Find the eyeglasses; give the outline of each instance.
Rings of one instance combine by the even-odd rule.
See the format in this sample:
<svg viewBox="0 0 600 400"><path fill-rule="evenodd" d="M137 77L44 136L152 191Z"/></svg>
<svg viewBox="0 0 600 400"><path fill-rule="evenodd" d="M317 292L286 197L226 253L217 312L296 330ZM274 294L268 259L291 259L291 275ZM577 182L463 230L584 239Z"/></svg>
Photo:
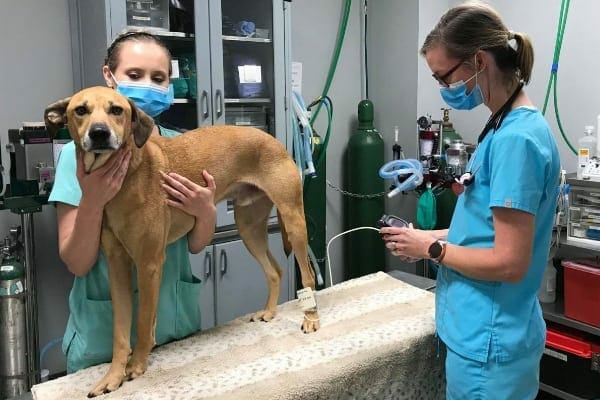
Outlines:
<svg viewBox="0 0 600 400"><path fill-rule="evenodd" d="M433 73L432 76L441 86L448 88L451 85L445 80L462 65L464 61L461 61L458 63L443 75L438 77L437 73Z"/></svg>

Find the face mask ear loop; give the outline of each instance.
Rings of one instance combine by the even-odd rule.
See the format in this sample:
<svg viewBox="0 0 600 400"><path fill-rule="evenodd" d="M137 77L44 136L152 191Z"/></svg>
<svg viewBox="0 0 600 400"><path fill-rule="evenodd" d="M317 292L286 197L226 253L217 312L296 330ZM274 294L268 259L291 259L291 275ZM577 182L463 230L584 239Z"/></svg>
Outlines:
<svg viewBox="0 0 600 400"><path fill-rule="evenodd" d="M114 87L110 86L111 88L116 89L119 84L119 83L114 75L112 71L111 72L109 68L109 72L113 80L115 86Z"/></svg>

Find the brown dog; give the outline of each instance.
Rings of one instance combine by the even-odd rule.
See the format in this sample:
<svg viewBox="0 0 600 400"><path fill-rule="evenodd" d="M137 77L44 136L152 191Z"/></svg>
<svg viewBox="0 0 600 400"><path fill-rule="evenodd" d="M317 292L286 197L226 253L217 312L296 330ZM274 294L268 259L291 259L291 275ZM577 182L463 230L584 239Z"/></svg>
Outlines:
<svg viewBox="0 0 600 400"><path fill-rule="evenodd" d="M114 318L113 357L109 371L88 395L93 396L118 389L125 378L136 378L145 372L149 353L155 344L154 332L159 289L166 245L185 235L193 227L194 218L179 210L165 205L166 193L161 188L161 171L178 173L198 183L203 183L201 172L206 169L214 177L216 184L215 203L227 198L233 198L235 219L239 234L249 251L261 265L267 278L269 290L265 309L255 314L252 319L271 320L275 315L282 271L268 249L267 222L273 204L277 207L286 254L293 250L299 264L303 286L314 289L314 276L308 261L306 229L303 208L301 180L296 167L283 145L273 137L255 128L227 126L214 126L197 129L174 138L165 138L150 134L155 122L125 97L107 87L92 87L51 105L45 110L45 121L51 135L67 122L78 153L84 152L84 169L89 172L101 166L119 148L126 147L132 150L130 165L121 189L105 207L101 238L101 246L107 258ZM130 360L130 329L132 314L132 290L131 261L136 265L139 291L139 310L137 324L137 343ZM305 312L302 328L305 333L319 329L317 309Z"/></svg>

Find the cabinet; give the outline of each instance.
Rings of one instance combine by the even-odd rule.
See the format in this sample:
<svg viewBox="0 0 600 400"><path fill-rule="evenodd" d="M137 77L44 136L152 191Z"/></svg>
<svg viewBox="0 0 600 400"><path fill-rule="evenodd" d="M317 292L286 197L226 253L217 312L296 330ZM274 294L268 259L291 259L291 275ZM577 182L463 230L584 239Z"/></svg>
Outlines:
<svg viewBox="0 0 600 400"><path fill-rule="evenodd" d="M579 180L567 177L567 181L570 185L569 196L569 204L567 228L567 244L587 249L600 251L600 183L596 182Z"/></svg>
<svg viewBox="0 0 600 400"><path fill-rule="evenodd" d="M225 323L239 316L263 309L266 303L268 291L265 275L262 268L254 258L250 256L241 240L237 239L220 238L218 234L215 242L200 253L191 256L192 272L202 283L200 298L201 320L203 330ZM284 251L280 232L274 231L269 234L269 246L274 257L283 269L283 274L279 299L280 304L294 297L293 290L293 280L294 276L293 263L289 263Z"/></svg>
<svg viewBox="0 0 600 400"><path fill-rule="evenodd" d="M568 174L566 182L570 185L569 198L569 210L566 225L566 233L561 240L560 258L571 260L596 256L600 255L600 226L600 183L575 179L575 174ZM548 323L569 330L578 336L584 337L587 342L600 344L600 328L565 316L564 305L564 292L560 283L557 287L557 298L555 303L541 303L544 317ZM592 391L596 396L600 396L600 384L593 388L583 384L573 383L571 391L557 388L555 383L542 380L540 384L540 390L551 394L557 398L569 400L579 400L584 398L572 392L576 389L581 391L584 386L587 392ZM550 351L545 354L554 355L553 366L564 365L553 372L559 376L572 378L574 371L567 366L572 360L577 360L576 356L569 355L569 362L566 357L561 360L560 353ZM597 375L597 380L592 380L600 383L600 354L593 355L598 351L592 349L592 372L589 371L589 365L585 366L585 374ZM559 272L558 282L563 282L562 275L563 269L559 264L555 263ZM599 307L591 301L588 306L592 309Z"/></svg>
<svg viewBox="0 0 600 400"><path fill-rule="evenodd" d="M166 127L187 130L206 125L228 124L257 127L269 133L291 148L288 136L288 112L287 101L290 82L287 68L289 57L286 44L289 40L288 5L284 0L177 0L69 0L75 89L105 84L101 72L107 48L118 35L134 24L160 37L170 50L173 60L175 103L156 120ZM203 282L201 303L204 328L227 321L239 315L257 310L264 306L267 291L263 271L236 236L233 215L233 205L229 200L217 204L217 237L210 247L192 258L194 272ZM283 255L280 232L272 231L269 236L274 254L286 272L294 265ZM280 296L282 302L294 296L287 289L295 286L286 281ZM276 215L274 210L270 223L275 225Z"/></svg>
<svg viewBox="0 0 600 400"><path fill-rule="evenodd" d="M176 2L160 0L69 0L75 89L97 85L105 85L101 72L107 48L120 33L129 28L128 22L137 21L132 14L136 10L174 3L181 5L185 10L168 7L171 24L175 31L155 27L141 27L160 37L171 51L175 74L172 80L175 90L175 103L157 119L164 126L187 130L206 125L230 124L234 125L255 126L268 132L284 143L291 143L286 134L288 130L287 103L290 82L287 68L289 55L285 41L289 40L288 10L285 0L255 0L251 1L225 0L180 0ZM218 228L233 226L233 207L229 201L218 205Z"/></svg>

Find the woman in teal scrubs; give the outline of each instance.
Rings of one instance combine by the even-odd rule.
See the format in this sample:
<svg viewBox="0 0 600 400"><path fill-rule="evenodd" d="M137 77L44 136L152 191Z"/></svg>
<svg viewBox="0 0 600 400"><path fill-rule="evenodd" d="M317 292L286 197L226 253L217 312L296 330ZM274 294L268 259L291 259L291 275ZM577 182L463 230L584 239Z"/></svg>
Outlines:
<svg viewBox="0 0 600 400"><path fill-rule="evenodd" d="M441 95L448 105L456 109L467 110L484 103L492 114L478 139L479 144L467 167L468 173L460 179L463 192L459 195L449 230L427 231L410 228L381 228L387 246L396 256L430 259L439 264L436 292L436 326L439 337L446 345L446 399L535 399L539 384L539 364L545 342L545 325L536 295L548 259L554 215L558 194L560 160L554 137L545 120L522 89L530 80L533 63L533 48L527 35L509 31L494 9L481 3L465 3L452 8L444 14L424 42L421 51L440 86Z"/></svg>
<svg viewBox="0 0 600 400"><path fill-rule="evenodd" d="M130 153L120 150L102 167L88 174L84 173L81 159L76 157L74 143L63 146L57 166L55 182L49 200L56 203L57 213L60 257L75 277L69 298L70 315L63 341L63 350L67 357L67 372L71 373L96 364L110 361L112 357L112 304L110 295L107 264L100 248L100 234L104 206L120 189L130 161ZM216 216L214 201L215 183L211 175L203 170L206 186L199 186L182 176L172 173L165 176L163 188L169 195L168 205L182 210L195 217L195 225L189 234L168 246L160 290L155 337L158 345L184 337L200 329L199 293L201 284L191 273L189 252L199 253L213 238ZM173 100L172 88L170 84L171 56L164 44L155 36L140 32L130 32L119 36L108 49L103 75L108 85L134 101L138 107L154 118L168 108ZM172 136L180 133L157 126L152 134ZM135 323L132 328L132 346L135 345Z"/></svg>

